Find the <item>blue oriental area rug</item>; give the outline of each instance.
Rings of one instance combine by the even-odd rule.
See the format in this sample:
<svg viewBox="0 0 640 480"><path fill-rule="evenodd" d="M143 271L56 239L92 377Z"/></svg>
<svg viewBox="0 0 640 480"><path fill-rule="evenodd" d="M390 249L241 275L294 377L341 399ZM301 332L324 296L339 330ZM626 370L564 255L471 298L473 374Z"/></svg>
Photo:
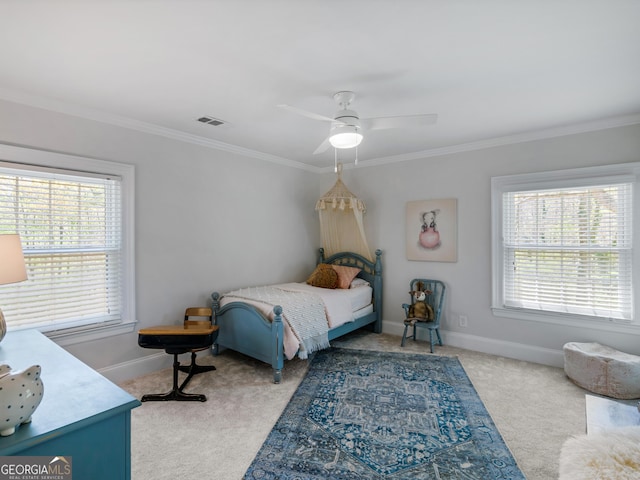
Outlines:
<svg viewBox="0 0 640 480"><path fill-rule="evenodd" d="M308 372L245 474L245 479L311 480L316 479L342 480L441 479L487 480L498 479L525 479L457 358L332 348L315 353Z"/></svg>

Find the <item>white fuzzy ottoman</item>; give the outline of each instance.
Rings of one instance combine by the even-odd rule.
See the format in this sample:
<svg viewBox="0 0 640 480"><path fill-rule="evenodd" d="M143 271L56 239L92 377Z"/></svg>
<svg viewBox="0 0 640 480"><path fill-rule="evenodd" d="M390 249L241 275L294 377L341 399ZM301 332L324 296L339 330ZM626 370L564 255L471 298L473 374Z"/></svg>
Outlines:
<svg viewBox="0 0 640 480"><path fill-rule="evenodd" d="M623 427L594 434L584 435L569 438L562 446L559 464L559 480L584 480L588 479L607 480L638 480L640 476L640 433L640 427Z"/></svg>
<svg viewBox="0 0 640 480"><path fill-rule="evenodd" d="M564 369L567 376L580 387L598 394L619 399L631 399L640 398L640 356L628 354L597 343L583 343L571 342L564 345Z"/></svg>

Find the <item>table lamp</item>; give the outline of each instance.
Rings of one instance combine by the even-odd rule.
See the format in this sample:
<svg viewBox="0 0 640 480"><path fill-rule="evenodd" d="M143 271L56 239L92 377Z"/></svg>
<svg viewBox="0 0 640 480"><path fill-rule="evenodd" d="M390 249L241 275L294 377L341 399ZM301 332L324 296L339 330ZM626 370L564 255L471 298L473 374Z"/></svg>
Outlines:
<svg viewBox="0 0 640 480"><path fill-rule="evenodd" d="M0 285L15 283L27 280L27 274L25 266L23 253L19 234L0 234ZM7 331L5 319L1 309L0 310L0 341L3 339Z"/></svg>

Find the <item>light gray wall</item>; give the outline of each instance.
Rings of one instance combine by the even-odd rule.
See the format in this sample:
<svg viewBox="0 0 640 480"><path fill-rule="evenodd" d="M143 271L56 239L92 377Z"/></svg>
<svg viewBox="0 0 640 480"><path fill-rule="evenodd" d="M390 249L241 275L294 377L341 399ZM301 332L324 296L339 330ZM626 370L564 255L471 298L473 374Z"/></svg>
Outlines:
<svg viewBox="0 0 640 480"><path fill-rule="evenodd" d="M314 267L319 243L319 227L315 207L317 174L298 169L239 156L161 137L7 102L0 102L0 142L131 164L136 166L136 293L138 328L180 322L187 306L207 305L213 290L223 291L242 286L304 279ZM98 369L129 362L158 352L137 346L137 332L133 333L65 347L84 362Z"/></svg>
<svg viewBox="0 0 640 480"><path fill-rule="evenodd" d="M370 249L381 248L384 252L384 331L401 334L403 314L401 303L408 301L409 280L418 277L443 279L449 288L444 324L445 340L452 344L556 365L562 361L561 351L563 344L569 341L599 341L632 353L640 354L640 337L636 335L603 332L599 330L570 328L493 316L491 309L491 200L490 181L493 176L564 169L568 168L640 161L640 125L579 134L367 168L346 170L343 177L350 190L366 201L367 207L365 221ZM405 207L407 201L456 197L458 204L458 261L453 263L407 261L405 253ZM462 314L468 316L468 327L460 328L457 318ZM328 173L322 180L323 186L329 186L334 179Z"/></svg>
<svg viewBox="0 0 640 480"><path fill-rule="evenodd" d="M242 286L304 279L314 266L319 239L319 225L314 207L316 199L333 185L335 175L313 173L57 113L0 101L0 142L132 164L136 166L136 274L138 327L177 322L186 306L207 303L212 290L222 291ZM496 317L491 313L491 251L490 180L493 176L640 161L640 125L632 126L366 168L346 169L343 178L348 187L368 204L365 224L370 248L384 250L384 331L400 335L402 327L402 303L408 300L408 282L415 277L433 277L446 281L449 291L443 327L445 342L468 348L551 364L561 363L561 347L567 341L599 341L640 355L639 335L617 334L587 329L577 329ZM405 205L407 201L455 197L458 201L458 262L448 263L407 261L405 254ZM65 347L92 367L104 370L112 366L134 364L141 358L149 358L152 352L138 348L136 333ZM461 328L457 322L460 313L468 316L468 328Z"/></svg>

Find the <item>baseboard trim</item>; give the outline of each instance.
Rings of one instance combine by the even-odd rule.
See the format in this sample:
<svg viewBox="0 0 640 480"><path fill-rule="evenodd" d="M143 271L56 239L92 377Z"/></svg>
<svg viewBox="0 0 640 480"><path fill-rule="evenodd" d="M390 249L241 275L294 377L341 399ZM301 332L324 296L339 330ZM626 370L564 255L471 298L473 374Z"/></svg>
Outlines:
<svg viewBox="0 0 640 480"><path fill-rule="evenodd" d="M562 350L558 350L495 339L441 329L440 332L444 343L455 347L531 362L556 367L563 368L564 364L564 355ZM383 332L401 336L405 325L394 322L383 322Z"/></svg>
<svg viewBox="0 0 640 480"><path fill-rule="evenodd" d="M168 354L163 351L129 361L120 363L97 370L100 374L116 384L147 374L152 373L167 368L171 368L173 363L173 356ZM180 363L189 365L190 360L190 352L179 356ZM207 351L198 352L198 357L211 354Z"/></svg>
<svg viewBox="0 0 640 480"><path fill-rule="evenodd" d="M441 329L441 335L445 344L460 348L546 365L563 368L564 364L564 356L563 351L495 339ZM172 356L161 351L144 357L106 367L98 370L98 372L113 382L118 383L143 375L167 368L172 367ZM383 322L383 332L399 336L403 334L404 325L393 322ZM189 353L179 357L181 362L189 362ZM199 355L208 355L211 353L203 350Z"/></svg>

